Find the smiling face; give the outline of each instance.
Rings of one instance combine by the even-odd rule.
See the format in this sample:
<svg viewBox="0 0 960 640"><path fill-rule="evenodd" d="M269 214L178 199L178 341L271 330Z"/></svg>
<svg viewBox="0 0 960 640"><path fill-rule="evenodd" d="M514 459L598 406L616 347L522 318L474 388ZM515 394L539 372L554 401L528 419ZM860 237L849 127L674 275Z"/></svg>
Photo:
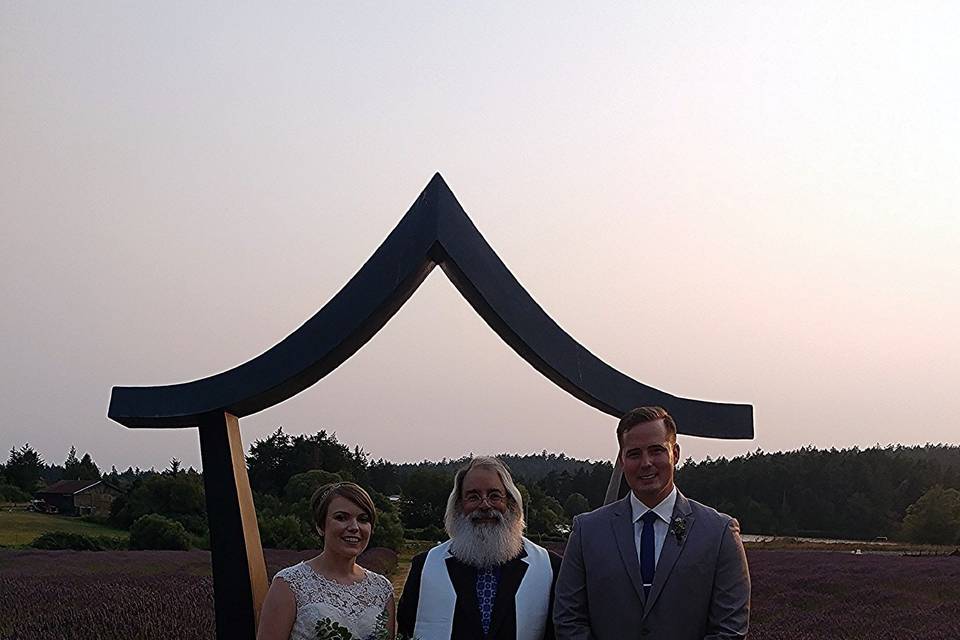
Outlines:
<svg viewBox="0 0 960 640"><path fill-rule="evenodd" d="M357 556L367 547L372 533L372 525L370 516L365 510L347 498L337 495L330 502L322 529L322 533L324 540L324 551L347 556Z"/></svg>
<svg viewBox="0 0 960 640"><path fill-rule="evenodd" d="M669 433L662 418L633 426L623 434L620 455L624 476L636 497L648 507L653 508L663 500L673 489L674 467L679 457L679 446Z"/></svg>
<svg viewBox="0 0 960 640"><path fill-rule="evenodd" d="M516 497L515 488L507 475L505 480L493 465L478 464L469 468L457 483L461 490L453 489L445 520L445 526L450 536L450 551L454 557L469 566L487 568L501 565L518 556L522 550L524 523L521 506L523 500Z"/></svg>
<svg viewBox="0 0 960 640"><path fill-rule="evenodd" d="M508 509L508 496L505 486L496 470L489 467L478 466L469 470L463 478L461 497L463 514L471 518L475 524L495 524L501 521L501 517Z"/></svg>

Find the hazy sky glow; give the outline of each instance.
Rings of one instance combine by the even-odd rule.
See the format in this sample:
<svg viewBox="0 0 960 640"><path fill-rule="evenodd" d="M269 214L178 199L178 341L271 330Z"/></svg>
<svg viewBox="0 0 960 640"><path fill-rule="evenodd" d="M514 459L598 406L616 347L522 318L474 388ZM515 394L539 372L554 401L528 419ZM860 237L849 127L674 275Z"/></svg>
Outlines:
<svg viewBox="0 0 960 640"><path fill-rule="evenodd" d="M199 446L195 430L130 430L105 419L111 385L166 385L232 368L269 348L314 314L370 256L436 171L441 172L481 232L535 299L573 337L629 376L678 395L754 404L757 436L752 442L681 438L682 454L700 458L762 449L960 441L960 266L960 118L957 3L732 3L492 4L260 4L3 2L0 6L0 289L0 446L34 444L49 462L62 462L72 443L104 466L164 466L172 455L199 466ZM343 442L396 461L500 451L563 451L572 456L609 459L615 454L614 420L556 389L499 341L437 269L384 330L334 373L288 403L241 421L246 444L282 426L292 434L332 429Z"/></svg>

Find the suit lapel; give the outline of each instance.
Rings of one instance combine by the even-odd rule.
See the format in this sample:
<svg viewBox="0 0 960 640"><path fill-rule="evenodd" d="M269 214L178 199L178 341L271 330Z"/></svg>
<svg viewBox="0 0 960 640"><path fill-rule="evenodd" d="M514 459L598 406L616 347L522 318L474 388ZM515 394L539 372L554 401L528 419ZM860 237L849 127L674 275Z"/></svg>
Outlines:
<svg viewBox="0 0 960 640"><path fill-rule="evenodd" d="M526 551L522 550L520 556L502 566L494 604L488 638L497 638L501 626L511 617L516 618L520 612L516 612L516 595L528 567L527 563L521 559L526 556ZM515 621L518 626L519 621Z"/></svg>
<svg viewBox="0 0 960 640"><path fill-rule="evenodd" d="M628 494L626 498L620 500L611 520L611 524L617 545L624 565L640 601L644 602L644 593L640 570L635 537L635 525L632 518L632 510Z"/></svg>
<svg viewBox="0 0 960 640"><path fill-rule="evenodd" d="M454 613L453 628L477 629L476 638L482 638L482 628L478 604L476 596L476 570L451 556L446 559L447 570L457 597ZM458 616L464 616L463 625L459 624Z"/></svg>
<svg viewBox="0 0 960 640"><path fill-rule="evenodd" d="M649 613L661 592L686 543L694 521L694 517L688 500L678 491L676 501L668 528L673 529L673 524L678 518L683 520L685 533L679 541L674 532L668 530L656 567L653 583L651 587L650 596L645 603L644 610L644 616Z"/></svg>

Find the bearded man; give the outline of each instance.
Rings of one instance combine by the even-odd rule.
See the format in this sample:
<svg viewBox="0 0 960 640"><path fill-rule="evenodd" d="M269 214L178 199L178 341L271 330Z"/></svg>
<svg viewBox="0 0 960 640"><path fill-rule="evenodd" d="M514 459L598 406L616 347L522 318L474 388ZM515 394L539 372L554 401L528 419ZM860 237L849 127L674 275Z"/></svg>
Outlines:
<svg viewBox="0 0 960 640"><path fill-rule="evenodd" d="M506 466L495 457L475 457L456 472L445 515L445 526L449 540L414 558L397 610L398 632L422 640L553 640L552 608L554 587L561 558L525 538L522 498Z"/></svg>

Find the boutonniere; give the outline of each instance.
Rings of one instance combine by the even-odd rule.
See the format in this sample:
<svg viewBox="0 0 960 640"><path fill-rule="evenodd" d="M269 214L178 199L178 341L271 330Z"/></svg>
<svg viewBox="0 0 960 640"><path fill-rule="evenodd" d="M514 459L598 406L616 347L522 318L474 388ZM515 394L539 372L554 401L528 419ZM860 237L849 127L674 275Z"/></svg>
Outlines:
<svg viewBox="0 0 960 640"><path fill-rule="evenodd" d="M672 522L668 531L674 535L678 544L682 543L682 541L686 533L686 524L684 518L677 516Z"/></svg>

